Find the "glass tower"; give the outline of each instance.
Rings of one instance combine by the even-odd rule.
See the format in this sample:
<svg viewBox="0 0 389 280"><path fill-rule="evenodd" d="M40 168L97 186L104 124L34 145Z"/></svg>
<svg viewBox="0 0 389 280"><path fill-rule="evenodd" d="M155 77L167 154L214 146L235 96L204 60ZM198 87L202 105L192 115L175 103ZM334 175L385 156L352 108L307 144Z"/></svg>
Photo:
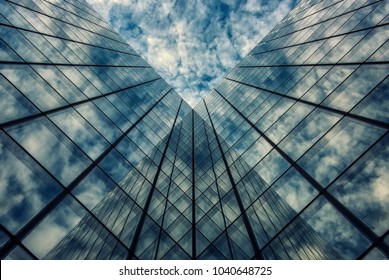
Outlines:
<svg viewBox="0 0 389 280"><path fill-rule="evenodd" d="M0 253L1 259L387 259L389 255L389 135L389 99L387 95L389 80L389 1L344 0L302 1L193 109L83 0L9 0L0 2Z"/></svg>

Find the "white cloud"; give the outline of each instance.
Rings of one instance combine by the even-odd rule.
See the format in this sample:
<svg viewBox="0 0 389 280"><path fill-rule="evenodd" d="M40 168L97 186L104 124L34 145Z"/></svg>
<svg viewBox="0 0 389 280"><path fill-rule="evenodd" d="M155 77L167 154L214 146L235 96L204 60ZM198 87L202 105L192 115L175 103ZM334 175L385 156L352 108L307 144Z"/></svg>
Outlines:
<svg viewBox="0 0 389 280"><path fill-rule="evenodd" d="M187 101L193 106L207 94L271 29L295 4L295 0L275 1L269 3L265 1L250 1L225 0L218 2L210 2L204 0L193 2L167 0L163 1L139 0L87 0L106 19L113 28L119 32L140 55L147 60L172 87Z"/></svg>

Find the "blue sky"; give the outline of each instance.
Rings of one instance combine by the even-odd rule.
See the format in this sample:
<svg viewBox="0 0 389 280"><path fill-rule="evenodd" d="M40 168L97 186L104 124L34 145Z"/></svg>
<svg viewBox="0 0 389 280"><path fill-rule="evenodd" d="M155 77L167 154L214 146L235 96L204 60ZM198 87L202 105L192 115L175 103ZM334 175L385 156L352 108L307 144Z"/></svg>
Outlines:
<svg viewBox="0 0 389 280"><path fill-rule="evenodd" d="M159 73L192 107L207 94L298 2L297 0L272 1L260 0L223 0L217 1L199 0L87 0L128 42Z"/></svg>

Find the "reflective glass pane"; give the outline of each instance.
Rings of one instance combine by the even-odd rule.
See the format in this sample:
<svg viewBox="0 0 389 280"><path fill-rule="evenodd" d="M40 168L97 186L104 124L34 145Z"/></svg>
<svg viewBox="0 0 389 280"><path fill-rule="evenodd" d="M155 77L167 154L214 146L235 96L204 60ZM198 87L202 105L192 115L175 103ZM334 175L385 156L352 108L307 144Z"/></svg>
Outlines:
<svg viewBox="0 0 389 280"><path fill-rule="evenodd" d="M49 115L49 118L73 141L92 159L94 160L108 147L109 143L80 115L73 109L68 109Z"/></svg>
<svg viewBox="0 0 389 280"><path fill-rule="evenodd" d="M23 244L33 253L39 258L44 258L73 228L75 228L86 214L84 209L72 198L69 197L61 203L48 215L44 219L38 226L34 228L30 234L23 240Z"/></svg>
<svg viewBox="0 0 389 280"><path fill-rule="evenodd" d="M1 66L0 71L10 82L36 106L43 111L61 106L66 105L66 101L51 88L45 81L41 79L39 75L28 66L16 65L18 66Z"/></svg>
<svg viewBox="0 0 389 280"><path fill-rule="evenodd" d="M108 193L114 189L116 185L109 177L102 172L100 168L96 167L80 182L74 190L73 193L87 208L91 210L101 201L106 197Z"/></svg>
<svg viewBox="0 0 389 280"><path fill-rule="evenodd" d="M293 168L292 168L279 179L272 187L272 191L274 191L297 213L305 207L319 192L312 186Z"/></svg>
<svg viewBox="0 0 389 280"><path fill-rule="evenodd" d="M5 79L3 75L0 74L0 97L1 101L0 106L0 122L4 122L22 117L33 114L38 112L37 108L11 84Z"/></svg>
<svg viewBox="0 0 389 280"><path fill-rule="evenodd" d="M7 129L11 136L39 162L61 182L66 186L90 164L91 162L86 155L48 120L45 118L41 118L28 123L26 123Z"/></svg>
<svg viewBox="0 0 389 280"><path fill-rule="evenodd" d="M353 226L328 202L325 199L321 198L314 201L316 202L304 211L301 217L315 232L319 234L322 239L322 242L326 242L322 246L327 246L342 258L349 259L354 259L370 245L370 243L362 233L361 233Z"/></svg>
<svg viewBox="0 0 389 280"><path fill-rule="evenodd" d="M302 123L295 127L292 131L279 145L292 159L296 160L305 152L341 118L341 116L334 114L317 109L311 113Z"/></svg>
<svg viewBox="0 0 389 280"><path fill-rule="evenodd" d="M331 130L308 152L297 162L320 183L324 186L326 186L341 172L348 166L383 134L384 130L379 128L367 125L364 123L345 118Z"/></svg>
<svg viewBox="0 0 389 280"><path fill-rule="evenodd" d="M7 228L11 233L15 233L47 204L55 195L59 193L62 189L56 181L48 174L32 159L25 153L8 137L4 133L0 133L0 166L1 189L0 218L1 224Z"/></svg>
<svg viewBox="0 0 389 280"><path fill-rule="evenodd" d="M120 182L123 177L127 175L131 170L134 167L115 149L114 149L103 159L99 165L116 183Z"/></svg>
<svg viewBox="0 0 389 280"><path fill-rule="evenodd" d="M346 207L350 209L358 216L379 235L384 234L389 228L389 180L388 176L389 172L387 161L389 157L389 138L387 135L378 143L365 155L356 163L329 188L330 192L342 202Z"/></svg>

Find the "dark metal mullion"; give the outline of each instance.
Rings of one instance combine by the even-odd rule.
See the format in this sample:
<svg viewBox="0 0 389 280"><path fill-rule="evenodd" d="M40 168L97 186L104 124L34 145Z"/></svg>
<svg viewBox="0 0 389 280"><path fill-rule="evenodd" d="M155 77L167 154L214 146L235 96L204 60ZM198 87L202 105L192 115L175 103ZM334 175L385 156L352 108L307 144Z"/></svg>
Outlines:
<svg viewBox="0 0 389 280"><path fill-rule="evenodd" d="M30 255L33 259L38 260L38 258L26 247L25 246L19 239L17 239L15 235L14 235L6 228L1 224L0 225L0 229L7 234L8 238L12 241L7 241L7 243L11 242L15 243L15 244L14 248L17 245L21 247L24 251L26 251L28 255ZM2 261L4 259L4 255L1 252L1 257ZM0 250L2 251L4 249ZM4 246L6 245L5 243ZM2 248L4 247L0 247Z"/></svg>
<svg viewBox="0 0 389 280"><path fill-rule="evenodd" d="M261 252L262 252L274 237L272 239L270 235L266 230L264 224L264 223L260 218L256 210L255 212L253 208L253 211L257 219L265 234L267 241L267 243L262 247ZM253 206L253 205L255 202L260 200L260 199L264 194L270 187L269 187L264 191L263 191L261 195L250 204L247 208L248 209ZM269 246L273 254L276 255L276 254L272 246ZM255 258L257 256L254 256L254 260ZM279 232L281 232L280 230Z"/></svg>
<svg viewBox="0 0 389 280"><path fill-rule="evenodd" d="M135 200L136 199L132 199L120 186L119 188L126 197L125 198L125 203L128 199L129 200L132 202L132 205L128 214L124 220L123 226L118 235L118 239L121 239L121 237L124 231L125 227L126 223L127 224L130 214L133 210L135 206L136 206L141 209L141 208ZM124 205L124 202L119 211L119 213L121 212L125 204ZM114 223L116 223L116 219ZM144 178L143 180L145 180ZM142 185L143 187L143 184ZM116 246L115 247L116 249Z"/></svg>
<svg viewBox="0 0 389 280"><path fill-rule="evenodd" d="M40 117L44 116L63 110L86 103L92 101L115 94L133 88L149 83L151 83L157 80L159 80L162 78L158 78L148 81L135 85L130 86L119 90L114 91L104 94L96 96L72 103L70 103L66 105L45 111L42 111L39 113L31 115L14 120L9 121L2 123L0 123L0 128L5 128L19 124L25 122L33 120ZM30 102L36 107L25 95L21 92L9 81L12 86L17 90Z"/></svg>
<svg viewBox="0 0 389 280"><path fill-rule="evenodd" d="M346 112L319 104L286 95L273 91L267 89L252 85L239 81L228 78L226 78L227 80L244 85L264 91L282 97L302 103L308 105L322 109L340 115L345 116L370 124L387 129L389 129L389 125L388 123L369 118ZM222 96L216 89L215 91L221 96ZM223 97L228 103L230 103L227 99ZM242 115L245 119L249 119L243 115ZM384 79L382 80L385 80L389 75ZM231 105L234 109L235 107ZM236 108L235 110L239 112ZM377 85L378 86L382 81Z"/></svg>
<svg viewBox="0 0 389 280"><path fill-rule="evenodd" d="M89 233L95 231L97 236L96 237L93 241L92 237L93 235L91 234L88 239L88 240L85 245L86 247L87 243L87 242L92 241L90 246L91 250L95 245L99 238L100 235L100 238L103 231L104 233L104 229L109 229L106 227L101 227L97 234L98 226L100 224L104 224L100 221L99 220L97 224L96 222L93 226L95 227L89 227L89 231L86 233ZM105 244L105 242L103 242L107 239L101 239L103 240L102 245L98 251L95 257L97 259L103 248ZM112 235L116 237L112 232L108 230L108 234L106 238L109 238L110 235ZM90 249L89 251L85 257L86 260L89 255L90 255L91 251ZM72 259L74 259L73 256ZM118 237L117 239L119 239Z"/></svg>
<svg viewBox="0 0 389 280"><path fill-rule="evenodd" d="M95 258L98 259L100 254L102 253L103 249L107 244L107 240L109 239L110 235L114 236L115 239L121 241L120 238L115 235L112 231L108 230L108 231L107 235L105 239L101 238L103 241L102 240L102 245L97 253ZM98 234L104 234L104 232L103 227ZM94 242L93 244L95 247L95 245L99 238L99 235ZM114 251L111 251L109 255L111 259L113 252ZM128 247L124 247L127 249L128 249ZM88 256L90 252L91 251L89 251ZM106 229L108 229L107 226ZM116 244L115 247L116 249Z"/></svg>
<svg viewBox="0 0 389 280"><path fill-rule="evenodd" d="M221 97L243 117L261 136L263 136L266 141L285 159L309 182L341 213L358 229L372 242L373 242L379 238L369 227L362 222L359 218L336 199L332 194L327 191L327 188L322 187L320 183L319 183L310 175L298 164L292 159L258 128L236 108L226 99L219 93L218 93ZM379 243L380 247L385 253L389 254L389 246L383 243ZM380 139L385 135L385 133ZM363 154L367 152L366 150ZM376 142L380 140L378 139Z"/></svg>
<svg viewBox="0 0 389 280"><path fill-rule="evenodd" d="M136 249L138 244L143 227L147 214L148 209L150 206L153 195L163 163L165 158L166 152L168 148L171 137L173 133L173 129L176 123L180 110L183 100L181 100L171 131L166 142L166 143L160 162L152 184L151 189L146 200L145 206L143 207L141 216L138 223L131 243L127 257L127 259L133 259L135 256ZM159 103L158 101L156 104Z"/></svg>
<svg viewBox="0 0 389 280"><path fill-rule="evenodd" d="M277 232L277 228L270 216L266 208L264 207L263 206L259 197L253 202L258 201L261 204L262 208L262 212L264 212L266 216L267 219L266 220L270 221L270 223L268 222L273 228L275 232ZM289 259L293 259L292 258L286 249L283 242L282 241L281 246L285 253L289 258ZM263 192L263 196L265 196L265 194L270 188L271 187L267 188L265 192ZM274 252L273 248L271 248L273 253L275 253ZM290 242L288 235L287 238ZM265 228L263 226L263 228L265 232ZM275 216L278 218L278 217L276 214ZM259 216L256 213L257 217ZM252 210L255 212L257 211ZM280 229L279 232L281 232ZM253 204L255 203L251 203ZM261 196L262 198L262 195ZM274 212L275 214L275 211Z"/></svg>
<svg viewBox="0 0 389 280"><path fill-rule="evenodd" d="M134 127L171 91L171 89L163 95L149 110L145 112L141 118L140 118L124 133L94 161L79 175L71 182L67 188L66 187L55 197L38 213L14 235L17 240L22 240L39 222L70 194L74 199L79 200L73 196L71 192L78 184L81 181L107 156ZM3 247L0 256L2 258L17 245L13 242L7 242ZM92 216L98 220L93 213L86 209ZM51 174L42 165L41 167L49 174ZM121 244L126 248L128 248L122 242L118 239ZM19 147L23 150L28 154L29 154L23 147ZM109 232L111 230L107 229ZM106 226L102 224L104 227Z"/></svg>
<svg viewBox="0 0 389 280"><path fill-rule="evenodd" d="M135 200L130 197L119 185L115 183L115 187L110 191L116 191L116 189L118 189L116 194L118 197L118 199L122 199L126 202L128 200L132 201L132 205L130 209L130 213L132 211L135 205L139 207L139 206L135 201ZM114 219L113 223L112 224L112 229L114 229L115 225L119 218L119 214L121 213L123 209L125 204L123 203L120 208L118 212L119 213L115 218L115 216L111 218L111 214L112 215L114 211L109 212L107 221ZM98 211L107 214L107 210L109 209L112 204L113 203L106 203L106 206L104 207L99 208ZM111 233L115 236L120 240L120 237L122 232L124 228L125 222L122 229L119 234L115 235L117 234ZM129 215L127 215L127 217L123 220L127 221ZM107 225L107 229L111 232L111 230L110 230ZM104 170L100 169L101 171L106 172ZM108 175L106 177L110 178Z"/></svg>
<svg viewBox="0 0 389 280"><path fill-rule="evenodd" d="M381 236L368 247L357 259L357 260L361 260L365 257L376 247L378 247L380 249L378 244L386 242L384 240L387 235L389 234L389 230ZM384 254L385 254L385 252L381 252Z"/></svg>
<svg viewBox="0 0 389 280"><path fill-rule="evenodd" d="M271 246L273 241L289 226L299 217L300 217L301 213L303 213L307 208L313 204L320 195L321 193L319 192L312 200L297 213L295 214L293 218L282 227L273 237L269 238L265 245L262 247L261 251L265 250L267 246L268 247L271 247L270 248L273 252L274 253L272 246ZM250 207L261 197L262 197L265 192L273 186L273 184L272 184L252 203L248 206ZM262 226L262 223L258 216L256 212L254 210L254 212L257 216ZM291 169L291 167L287 169L287 171ZM266 234L268 236L266 231L264 231Z"/></svg>
<svg viewBox="0 0 389 280"><path fill-rule="evenodd" d="M226 167L227 174L231 183L233 191L235 195L238 205L240 209L241 215L243 222L244 223L252 246L256 257L260 258L258 259L263 259L263 257L256 239L254 231L250 223L246 213L239 193L236 187L235 181L233 177L226 158L221 145L219 138L219 136L216 131L208 109L207 105L203 99L204 105L205 107L210 120L211 125L213 129L217 143L221 153L223 161Z"/></svg>

